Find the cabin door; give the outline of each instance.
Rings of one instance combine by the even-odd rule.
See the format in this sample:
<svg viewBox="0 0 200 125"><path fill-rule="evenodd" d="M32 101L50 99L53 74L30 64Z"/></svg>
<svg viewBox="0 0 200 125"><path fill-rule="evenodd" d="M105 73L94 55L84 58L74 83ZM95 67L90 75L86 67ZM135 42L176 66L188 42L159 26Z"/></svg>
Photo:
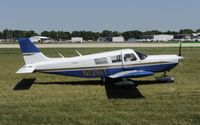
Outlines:
<svg viewBox="0 0 200 125"><path fill-rule="evenodd" d="M138 62L137 61L137 59L134 53L122 53L122 70L131 70L133 67L134 63Z"/></svg>

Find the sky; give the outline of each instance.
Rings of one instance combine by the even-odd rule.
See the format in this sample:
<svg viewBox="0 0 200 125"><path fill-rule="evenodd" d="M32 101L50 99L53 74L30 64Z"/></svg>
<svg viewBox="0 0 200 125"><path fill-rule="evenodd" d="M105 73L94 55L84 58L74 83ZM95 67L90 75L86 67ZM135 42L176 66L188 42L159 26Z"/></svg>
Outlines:
<svg viewBox="0 0 200 125"><path fill-rule="evenodd" d="M155 30L166 31L170 30L177 31L181 29L189 28L195 30L200 28L200 6L200 0L0 0L0 31L5 30L3 29L33 30L39 33L46 30L48 31L53 30L60 31L58 30L67 31L84 30L91 31L97 31L110 30L124 32L122 31L135 30L145 31L148 30Z"/></svg>

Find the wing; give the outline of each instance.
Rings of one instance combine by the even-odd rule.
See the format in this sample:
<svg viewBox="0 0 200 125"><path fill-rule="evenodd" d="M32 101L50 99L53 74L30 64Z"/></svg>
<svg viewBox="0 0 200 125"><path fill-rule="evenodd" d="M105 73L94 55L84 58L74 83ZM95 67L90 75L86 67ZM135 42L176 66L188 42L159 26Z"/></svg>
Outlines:
<svg viewBox="0 0 200 125"><path fill-rule="evenodd" d="M108 76L111 78L131 78L132 76L132 78L136 77L140 77L154 75L154 73L149 71L139 70L128 70L130 71L125 71L119 72L115 74Z"/></svg>
<svg viewBox="0 0 200 125"><path fill-rule="evenodd" d="M33 73L36 68L35 66L25 66L21 67L16 73L18 74L25 73Z"/></svg>

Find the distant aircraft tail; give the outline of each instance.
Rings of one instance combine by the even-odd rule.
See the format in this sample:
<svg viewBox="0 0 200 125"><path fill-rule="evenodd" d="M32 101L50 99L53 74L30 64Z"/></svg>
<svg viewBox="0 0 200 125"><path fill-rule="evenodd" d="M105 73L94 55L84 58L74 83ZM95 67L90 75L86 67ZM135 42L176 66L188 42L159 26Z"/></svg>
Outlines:
<svg viewBox="0 0 200 125"><path fill-rule="evenodd" d="M18 42L20 46L20 48L22 52L24 60L26 64L30 64L42 62L47 61L49 58L44 55L39 50L29 38L20 38L18 41Z"/></svg>

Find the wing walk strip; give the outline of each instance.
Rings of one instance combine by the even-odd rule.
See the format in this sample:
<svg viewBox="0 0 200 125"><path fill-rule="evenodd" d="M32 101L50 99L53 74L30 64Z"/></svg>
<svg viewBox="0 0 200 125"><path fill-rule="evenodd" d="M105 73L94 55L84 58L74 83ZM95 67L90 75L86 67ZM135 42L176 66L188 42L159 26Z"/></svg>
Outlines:
<svg viewBox="0 0 200 125"><path fill-rule="evenodd" d="M96 67L83 67L71 68L67 68L53 69L38 70L36 70L34 71L41 72L50 72L65 71L69 71L73 70L71 71L78 70L84 70L95 69L99 69L110 68L108 69L113 68L122 68L122 66L123 65L117 65L115 66L99 66L98 68ZM150 63L145 63L131 64L124 66L123 67L126 68L134 66L138 67L139 66L148 66L160 64L162 65L163 64L173 64L175 63L163 62L154 62Z"/></svg>

